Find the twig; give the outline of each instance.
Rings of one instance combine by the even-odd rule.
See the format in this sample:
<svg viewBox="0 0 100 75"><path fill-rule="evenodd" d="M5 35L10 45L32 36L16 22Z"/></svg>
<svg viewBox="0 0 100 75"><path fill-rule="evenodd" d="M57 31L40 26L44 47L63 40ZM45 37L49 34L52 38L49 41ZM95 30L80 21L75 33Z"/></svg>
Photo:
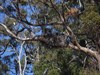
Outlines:
<svg viewBox="0 0 100 75"><path fill-rule="evenodd" d="M23 43L22 42L21 46L18 58L19 70L20 75L23 75L21 65L21 58L23 47L23 46L25 42L24 40Z"/></svg>
<svg viewBox="0 0 100 75"><path fill-rule="evenodd" d="M46 68L43 73L43 75L47 75L48 69L49 68Z"/></svg>
<svg viewBox="0 0 100 75"><path fill-rule="evenodd" d="M25 57L24 61L24 65L23 74L24 75L27 64L27 57L25 53L24 57Z"/></svg>
<svg viewBox="0 0 100 75"><path fill-rule="evenodd" d="M61 19L62 22L64 22L64 19L60 12L57 10L52 1L53 0L50 0L50 2L53 8L57 13L58 14L60 19Z"/></svg>

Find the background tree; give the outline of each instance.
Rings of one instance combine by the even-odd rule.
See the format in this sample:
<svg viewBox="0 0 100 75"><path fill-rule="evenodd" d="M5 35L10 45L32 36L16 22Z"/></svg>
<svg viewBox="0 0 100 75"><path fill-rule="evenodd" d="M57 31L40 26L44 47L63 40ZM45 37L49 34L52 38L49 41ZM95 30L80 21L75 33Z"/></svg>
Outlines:
<svg viewBox="0 0 100 75"><path fill-rule="evenodd" d="M81 72L85 71L95 70L96 74L100 69L100 52L99 54L100 46L100 24L99 26L100 16L98 10L99 10L98 6L95 5L99 5L98 4L92 0L87 2L86 1L82 2L84 5L85 10L80 10L84 8L80 6L80 0L68 0L66 1L58 0L10 0L0 0L0 16L1 20L0 21L0 59L1 63L5 65L7 70L4 70L0 73L4 74L5 73L18 75L19 72L21 74L19 75L29 74L33 74L32 67L34 68L34 73L37 75L42 75L40 74L47 75L64 75L68 74L69 75L76 75L81 74ZM91 71L90 74L94 74ZM83 39L83 42L79 42L82 41Z"/></svg>

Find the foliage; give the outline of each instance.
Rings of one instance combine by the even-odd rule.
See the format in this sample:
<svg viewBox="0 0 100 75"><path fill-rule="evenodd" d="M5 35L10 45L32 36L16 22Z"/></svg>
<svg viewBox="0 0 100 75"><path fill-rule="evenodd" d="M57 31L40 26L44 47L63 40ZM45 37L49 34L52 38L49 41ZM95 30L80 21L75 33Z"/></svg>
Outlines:
<svg viewBox="0 0 100 75"><path fill-rule="evenodd" d="M81 70L81 66L82 68L81 64L78 63L80 62L75 61L77 62L73 62L73 60L71 63L72 55L73 55L73 51L72 51L69 49L64 49L60 48L62 49L51 49L53 50L48 49L46 52L46 55L45 53L41 56L40 54L40 58L41 58L39 62L34 64L34 69L35 75L39 75L44 73L43 72L48 68L47 75L67 75L65 74L70 75L78 75L80 70Z"/></svg>
<svg viewBox="0 0 100 75"><path fill-rule="evenodd" d="M98 51L100 46L99 42L100 40L100 14L98 13L98 9L94 3L89 3L85 1L84 2L85 8L84 12L78 15L76 15L77 13L69 15L70 14L68 10L65 6L67 4L65 0L65 4L63 4L62 0L0 0L0 23L1 24L2 23L6 25L9 30L8 31L6 30L0 25L0 70L0 75L7 74L19 74L19 63L18 59L21 58L21 62L20 62L22 70L25 66L24 63L26 63L25 74L28 75L28 71L30 73L34 72L35 75L43 75L46 70L47 74L45 75L93 75L99 75L98 71L97 60L95 60L92 56L88 56L88 52L83 52L72 48L72 49L67 45L66 44L66 36L69 35L64 33L68 32L66 28L67 26L71 27L72 30L78 38L78 43L81 39L85 39L87 42L87 46L86 48L92 49L96 51ZM23 40L19 39L24 37L24 40L25 44L23 45L21 57L20 55L21 47ZM69 2L72 0L68 0L68 8L73 5L73 1ZM73 22L71 20L71 23L67 22L68 17L72 16L70 17L72 17ZM45 28L49 28L46 30L50 30L51 32L50 34L46 32ZM77 44L73 43L73 37L72 39L71 44L75 45L75 49ZM32 38L31 40L27 40L25 41L26 38ZM9 31L10 30L14 35L8 33ZM41 38L43 35L46 39L45 40ZM26 58L27 62L25 62L25 56L26 54ZM31 69L30 71L30 67L34 70L32 71ZM50 47L52 46L56 45L55 46L57 47ZM74 5L77 5L76 1ZM62 18L63 16L64 20L63 22ZM48 44L44 44L43 42L47 43ZM16 37L20 37L20 38L16 38ZM40 37L39 39L38 41L38 37Z"/></svg>
<svg viewBox="0 0 100 75"><path fill-rule="evenodd" d="M6 72L9 71L9 67L5 64L2 63L2 61L0 61L0 74L3 75L3 74L10 75Z"/></svg>

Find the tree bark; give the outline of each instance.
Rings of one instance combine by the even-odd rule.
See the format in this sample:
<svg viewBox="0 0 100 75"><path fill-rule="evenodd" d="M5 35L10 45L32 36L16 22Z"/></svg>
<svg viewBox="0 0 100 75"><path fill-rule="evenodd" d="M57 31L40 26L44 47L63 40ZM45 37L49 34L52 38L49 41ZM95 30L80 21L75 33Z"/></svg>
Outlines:
<svg viewBox="0 0 100 75"><path fill-rule="evenodd" d="M80 44L78 42L75 35L74 35L73 31L71 29L69 26L67 26L67 30L69 34L72 36L74 42L71 43L71 44L69 44L69 47L76 50L75 50L82 51L88 54L89 55L95 57L97 60L98 61L98 68L100 72L100 53L97 50L94 51L94 50L85 47L80 46ZM22 41L40 41L46 43L47 45L50 44L50 39L49 42L49 43L47 38L43 37L43 36L40 36L40 37L33 37L33 38L22 38L15 35L12 31L10 31L10 29L7 26L1 23L0 23L1 26L3 26L9 34L15 38ZM58 48L58 46L60 47L68 47L68 46L65 46L64 45L62 46L62 44L60 44L63 41L59 41L57 47ZM53 39L53 43L55 43ZM40 57L37 55L37 57ZM56 39L56 40L58 40ZM59 43L59 42L61 42ZM57 36L56 36L57 37ZM64 40L65 41L65 40Z"/></svg>
<svg viewBox="0 0 100 75"><path fill-rule="evenodd" d="M98 65L99 73L100 71L100 54L97 54L96 60L97 58Z"/></svg>

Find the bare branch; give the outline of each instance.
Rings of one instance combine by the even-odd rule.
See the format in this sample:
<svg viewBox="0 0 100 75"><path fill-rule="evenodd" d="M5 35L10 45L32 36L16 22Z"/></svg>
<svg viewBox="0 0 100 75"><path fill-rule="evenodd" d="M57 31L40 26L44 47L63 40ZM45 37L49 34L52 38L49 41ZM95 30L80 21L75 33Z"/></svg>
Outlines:
<svg viewBox="0 0 100 75"><path fill-rule="evenodd" d="M77 40L76 37L70 27L67 26L67 29L70 34L72 37L74 41L73 44L69 44L69 47L73 48L73 49L82 51L90 55L95 57L96 59L97 55L97 51L94 51L88 48L87 48L80 46L80 45ZM76 45L73 45L74 44Z"/></svg>
<svg viewBox="0 0 100 75"><path fill-rule="evenodd" d="M2 25L11 36L19 40L24 41L35 40L35 37L31 38L22 38L17 36L12 32L10 30L7 26L2 23L0 23L0 25Z"/></svg>
<svg viewBox="0 0 100 75"><path fill-rule="evenodd" d="M46 68L43 73L43 75L47 75L47 73L49 69L47 68Z"/></svg>
<svg viewBox="0 0 100 75"><path fill-rule="evenodd" d="M1 49L0 51L0 55L2 55L6 52L8 45L8 43L7 43L3 51Z"/></svg>
<svg viewBox="0 0 100 75"><path fill-rule="evenodd" d="M23 75L21 65L21 58L23 47L23 46L25 42L24 41L21 45L21 46L18 58L19 70L20 75Z"/></svg>
<svg viewBox="0 0 100 75"><path fill-rule="evenodd" d="M83 47L79 46L81 47L79 48L76 46L72 44L69 44L69 47L74 49L77 50L82 51L90 55L91 56L95 57L96 59L97 55L97 51L94 51L88 48Z"/></svg>
<svg viewBox="0 0 100 75"><path fill-rule="evenodd" d="M24 64L23 75L24 75L27 64L27 57L25 53L24 58L25 56L24 60Z"/></svg>
<svg viewBox="0 0 100 75"><path fill-rule="evenodd" d="M67 26L67 29L69 33L72 37L74 42L73 42L80 50L80 46L76 38L76 37L73 32L69 26Z"/></svg>
<svg viewBox="0 0 100 75"><path fill-rule="evenodd" d="M62 22L64 22L64 19L60 12L58 11L52 1L53 0L50 0L50 2L53 8L57 13L58 14L60 19L61 19Z"/></svg>
<svg viewBox="0 0 100 75"><path fill-rule="evenodd" d="M73 32L70 28L70 27L67 26L67 29L69 33L73 38L74 41L73 44L69 44L69 47L73 48L73 49L82 51L89 54L90 55L94 56L95 58L97 56L97 52L87 48L83 47L80 46L76 38L76 37ZM48 40L41 36L42 37L36 38L37 37L29 38L22 38L18 37L9 30L6 25L0 23L6 30L8 33L17 39L24 41L31 41L29 40L36 41L41 41L48 44Z"/></svg>
<svg viewBox="0 0 100 75"><path fill-rule="evenodd" d="M24 20L19 20L31 26L41 26L54 25L63 25L63 23L61 22L52 22L48 23L44 24L46 23L38 24L33 24L29 22Z"/></svg>

